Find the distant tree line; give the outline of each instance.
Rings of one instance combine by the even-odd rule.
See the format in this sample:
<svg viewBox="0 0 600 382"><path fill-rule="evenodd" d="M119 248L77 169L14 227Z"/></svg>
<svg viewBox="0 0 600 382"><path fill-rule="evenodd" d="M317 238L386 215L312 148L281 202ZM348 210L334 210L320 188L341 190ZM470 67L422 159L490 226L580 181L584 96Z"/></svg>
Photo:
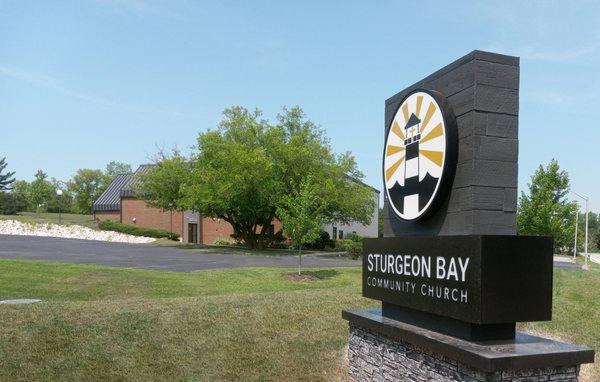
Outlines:
<svg viewBox="0 0 600 382"><path fill-rule="evenodd" d="M131 165L115 161L108 163L104 170L83 168L78 170L72 178L66 181L62 181L55 178L50 178L46 172L40 169L35 173L34 178L31 182L15 179L15 172L8 172L6 158L1 158L0 163L0 214L10 215L25 211L34 212L59 212L57 211L85 214L91 213L92 205L118 174L131 171ZM56 194L58 189L64 191L60 197Z"/></svg>
<svg viewBox="0 0 600 382"><path fill-rule="evenodd" d="M522 192L519 199L517 219L518 233L522 235L542 235L554 237L554 246L555 253L569 254L573 252L575 235L576 216L579 210L577 252L584 252L585 224L585 214L575 201L569 197L570 183L568 172L561 170L557 161L553 159L547 166L540 165L533 175L526 191ZM598 213L589 212L589 240L588 251L592 252L600 247L600 223Z"/></svg>

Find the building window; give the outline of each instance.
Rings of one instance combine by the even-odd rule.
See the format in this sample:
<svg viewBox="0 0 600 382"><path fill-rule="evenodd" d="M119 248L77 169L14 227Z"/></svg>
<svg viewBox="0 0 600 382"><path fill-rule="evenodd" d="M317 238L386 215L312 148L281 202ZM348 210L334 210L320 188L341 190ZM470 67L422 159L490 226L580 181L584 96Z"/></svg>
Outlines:
<svg viewBox="0 0 600 382"><path fill-rule="evenodd" d="M343 233L344 234L343 230L339 230L339 239L343 239L344 237Z"/></svg>
<svg viewBox="0 0 600 382"><path fill-rule="evenodd" d="M332 238L335 240L337 237L337 227L334 226L333 229L332 234Z"/></svg>

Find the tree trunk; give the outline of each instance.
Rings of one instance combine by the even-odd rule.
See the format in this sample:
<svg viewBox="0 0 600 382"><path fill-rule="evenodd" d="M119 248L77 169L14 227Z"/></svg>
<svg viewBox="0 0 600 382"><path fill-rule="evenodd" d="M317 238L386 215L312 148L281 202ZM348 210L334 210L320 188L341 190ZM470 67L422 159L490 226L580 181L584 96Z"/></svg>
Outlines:
<svg viewBox="0 0 600 382"><path fill-rule="evenodd" d="M241 235L242 240L249 249L261 250L265 248L264 238L262 236L255 233L250 230L244 232L240 232L240 237Z"/></svg>
<svg viewBox="0 0 600 382"><path fill-rule="evenodd" d="M267 247L272 242L272 238L270 238L264 225L258 234L256 231L257 225L253 225L249 223L241 222L237 222L229 216L223 215L217 216L230 224L234 227L234 232L247 248L261 250Z"/></svg>
<svg viewBox="0 0 600 382"><path fill-rule="evenodd" d="M298 253L299 257L298 270L298 275L301 275L302 258L301 249L301 244L299 244Z"/></svg>

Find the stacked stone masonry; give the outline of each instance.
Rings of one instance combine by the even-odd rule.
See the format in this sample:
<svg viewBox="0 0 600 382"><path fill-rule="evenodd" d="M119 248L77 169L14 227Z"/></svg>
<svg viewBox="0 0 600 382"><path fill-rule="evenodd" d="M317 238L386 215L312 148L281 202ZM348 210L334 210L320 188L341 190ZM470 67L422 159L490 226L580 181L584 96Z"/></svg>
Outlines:
<svg viewBox="0 0 600 382"><path fill-rule="evenodd" d="M547 381L574 382L578 381L579 366L557 367L552 368L521 370L510 370L499 372L482 372L443 356L413 346L407 343L397 341L360 327L350 324L348 360L349 358L349 376L356 381L381 381L440 382L444 381L479 382L538 382Z"/></svg>

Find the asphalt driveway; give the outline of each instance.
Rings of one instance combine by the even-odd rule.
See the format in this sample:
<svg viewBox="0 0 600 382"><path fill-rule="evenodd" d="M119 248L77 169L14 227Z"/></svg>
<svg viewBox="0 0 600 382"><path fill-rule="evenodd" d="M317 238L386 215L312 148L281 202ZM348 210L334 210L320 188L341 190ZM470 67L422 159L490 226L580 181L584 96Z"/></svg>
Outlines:
<svg viewBox="0 0 600 382"><path fill-rule="evenodd" d="M5 235L0 235L0 258L11 259L38 260L46 260L71 263L98 264L118 267L187 272L214 269L246 267L297 267L297 256L261 256L222 254L217 252L211 253L199 253L190 250L141 244L130 244L46 237ZM337 267L360 266L360 261L332 257L325 255L308 254L303 256L302 261L304 267L320 267L324 268Z"/></svg>

